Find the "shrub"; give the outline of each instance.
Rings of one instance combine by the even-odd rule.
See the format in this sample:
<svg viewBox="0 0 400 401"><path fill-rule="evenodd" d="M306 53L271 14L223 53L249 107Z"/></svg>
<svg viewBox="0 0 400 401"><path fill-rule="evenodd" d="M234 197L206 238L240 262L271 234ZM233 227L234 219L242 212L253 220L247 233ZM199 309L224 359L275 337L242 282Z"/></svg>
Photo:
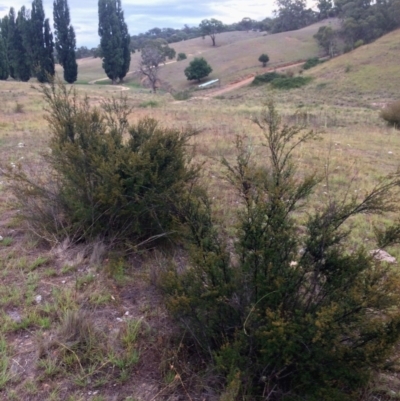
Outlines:
<svg viewBox="0 0 400 401"><path fill-rule="evenodd" d="M127 118L130 111L125 98L104 102L101 109L90 108L88 98L80 100L73 89L68 90L64 84L40 86L48 107L48 121L51 135L49 145L51 152L44 157L48 170L41 170L38 175L32 177L19 168L9 173L13 179L11 186L21 204L22 213L31 224L34 230L48 237L70 236L76 240L85 240L99 237L115 241L143 241L169 235L179 229L177 206L193 185L198 173L198 168L188 165L190 156L187 150L188 140L197 132L190 128L182 131L160 127L156 120L149 118L142 119L135 125L129 125Z"/></svg>
<svg viewBox="0 0 400 401"><path fill-rule="evenodd" d="M261 75L257 75L254 79L252 83L252 85L259 85L272 82L275 79L279 78L284 77L284 75L274 72L269 72L271 73L266 73Z"/></svg>
<svg viewBox="0 0 400 401"><path fill-rule="evenodd" d="M399 129L400 129L400 101L396 101L394 102L389 104L381 111L380 116L383 120L384 120L391 126L393 126Z"/></svg>
<svg viewBox="0 0 400 401"><path fill-rule="evenodd" d="M311 77L298 76L296 77L282 77L275 79L271 82L271 84L274 88L279 89L287 90L292 89L299 88L309 83L312 79Z"/></svg>
<svg viewBox="0 0 400 401"><path fill-rule="evenodd" d="M190 99L192 96L192 92L191 92L188 90L183 90L185 91L178 92L173 94L174 99L177 100L181 101Z"/></svg>
<svg viewBox="0 0 400 401"><path fill-rule="evenodd" d="M139 106L141 108L146 108L151 107L149 108L154 108L159 106L159 104L158 102L153 100L148 100L150 101L145 101L140 103Z"/></svg>
<svg viewBox="0 0 400 401"><path fill-rule="evenodd" d="M308 70L308 69L312 68L321 63L321 62L318 57L313 57L315 58L309 58L302 67L304 70Z"/></svg>
<svg viewBox="0 0 400 401"><path fill-rule="evenodd" d="M364 41L360 39L361 40L357 40L354 44L354 49L355 49L364 45Z"/></svg>
<svg viewBox="0 0 400 401"><path fill-rule="evenodd" d="M177 60L177 61L181 61L187 59L187 57L186 53L180 52L182 53L178 53Z"/></svg>
<svg viewBox="0 0 400 401"><path fill-rule="evenodd" d="M282 126L272 103L256 121L264 134L269 163L262 167L255 167L247 143L240 137L237 141L237 160L235 166L223 159L227 172L227 180L239 194L241 200L236 235L230 240L235 246L227 246L212 220L209 203L206 198L198 198L197 206L192 205L187 212L192 234L192 262L183 273L171 265L161 280L167 296L167 305L193 337L192 346L197 346L199 351L211 358L227 379L228 389L233 387L241 399L260 399L289 400L354 400L359 389L366 384L375 369L389 365L392 352L400 337L399 276L395 269L375 260L364 248L350 249L347 241L352 230L344 224L352 217L361 214L384 213L396 207L397 200L392 193L398 185L399 176L384 180L363 197L338 200L331 199L317 210L307 209L307 214L299 220L299 214L320 180L315 174L297 176L292 152L297 146L316 137L313 132L306 132L298 127ZM400 228L396 226L386 231L376 231L379 248L399 241Z"/></svg>
<svg viewBox="0 0 400 401"><path fill-rule="evenodd" d="M259 58L258 57L258 61L262 63L263 67L266 67L266 65L269 61L269 56L266 54L261 54Z"/></svg>
<svg viewBox="0 0 400 401"><path fill-rule="evenodd" d="M189 65L184 71L185 74L188 80L196 80L200 83L201 79L206 77L212 72L212 68L211 67L204 58L195 58L195 59L191 61Z"/></svg>

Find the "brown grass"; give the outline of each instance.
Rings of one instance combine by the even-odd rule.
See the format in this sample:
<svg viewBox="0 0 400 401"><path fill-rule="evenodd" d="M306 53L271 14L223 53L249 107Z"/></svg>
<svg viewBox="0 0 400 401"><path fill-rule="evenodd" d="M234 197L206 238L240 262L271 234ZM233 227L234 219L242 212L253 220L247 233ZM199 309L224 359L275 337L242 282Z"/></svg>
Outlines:
<svg viewBox="0 0 400 401"><path fill-rule="evenodd" d="M0 234L7 241L0 242L0 332L7 344L7 366L12 375L0 392L0 400L87 400L98 396L107 401L118 395L121 400L137 399L148 401L175 395L189 400L186 390L194 400L206 387L214 398L208 380L194 374L187 352L178 347L166 352L174 343L175 328L169 320L159 296L148 281L156 281L158 271L168 262L160 253L137 257L119 263L118 254L110 261L99 244L87 249L60 244L57 249L52 249L25 231L25 227L18 219L11 194L7 192L5 180L0 171ZM185 102L177 102L168 94L153 95L134 89L124 92L134 109L131 120L135 121L144 116L151 116L172 127L181 127L190 124L202 131L193 141L197 153L195 161L203 163L203 181L208 187L216 215L230 231L238 206L236 194L224 180L220 159L235 160L234 142L236 135L245 135L256 156L256 162L262 164L266 157L261 134L250 119L260 111L266 99L273 97L285 121L291 123L305 121L309 127L321 132L321 140L303 145L295 155L299 174L312 170L329 171L330 179L319 186L311 204L315 207L350 188L351 193L361 193L374 185L381 176L397 170L400 152L400 137L398 131L385 125L379 118L379 107L371 104L380 100L394 101L400 92L400 80L388 76L397 56L391 53L385 61L374 59L380 70L360 63L379 50L380 46L394 46L400 32L395 32L377 42L377 47L370 45L310 70L316 81L302 89L285 92L273 92L267 87L246 87L225 95L223 99L195 97ZM139 338L140 360L126 382L117 381L112 373L107 383L95 379L90 383L77 383L69 377L51 376L52 366L47 366L49 376L43 376L46 365L37 366L40 341L48 342L59 334L60 323L68 310L87 310L94 324L105 332L112 346L118 343L118 336L126 334L125 321L130 318L140 321L147 335ZM47 151L48 131L44 120L43 99L27 84L7 81L2 83L0 94L2 102L0 113L0 160L3 165L22 163L40 169L42 163L40 154ZM120 93L120 89L105 85L77 85L79 92L88 94L93 105L99 105L101 100ZM370 248L374 219L367 216L354 221L356 233L352 243ZM345 88L360 71L380 71L381 78L371 74L371 87ZM383 394L393 391L399 394L400 380L394 374L376 383ZM222 51L224 36L220 35L218 49L209 49L208 39L199 41L205 52ZM254 33L248 40L261 43L269 38ZM156 108L141 108L141 103L156 101ZM241 65L230 77L244 75ZM15 103L23 105L23 113L15 113ZM399 247L389 251L399 259ZM349 62L353 66L347 74L343 71ZM225 45L233 47L240 42L233 40ZM42 296L40 303L35 302L38 294ZM184 264L182 255L174 254ZM108 364L102 372L108 374ZM380 85L374 86L378 77ZM88 66L87 79L91 73Z"/></svg>

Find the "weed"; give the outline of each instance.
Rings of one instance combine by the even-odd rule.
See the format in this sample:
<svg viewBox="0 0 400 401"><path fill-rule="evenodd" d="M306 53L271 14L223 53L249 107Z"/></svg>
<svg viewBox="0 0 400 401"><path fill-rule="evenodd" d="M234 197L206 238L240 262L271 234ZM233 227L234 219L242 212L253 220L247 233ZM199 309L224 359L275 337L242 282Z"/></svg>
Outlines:
<svg viewBox="0 0 400 401"><path fill-rule="evenodd" d="M285 77L283 76L285 75L274 72L271 72L260 75L257 75L254 79L252 83L252 85L259 85L272 82L274 79Z"/></svg>
<svg viewBox="0 0 400 401"><path fill-rule="evenodd" d="M159 102L152 100L148 100L150 101L141 102L139 105L140 108L154 108L159 106Z"/></svg>
<svg viewBox="0 0 400 401"><path fill-rule="evenodd" d="M0 242L0 246L11 246L11 245L13 242L13 238L9 237L4 237Z"/></svg>
<svg viewBox="0 0 400 401"><path fill-rule="evenodd" d="M44 359L40 359L37 363L38 368L42 370L43 371L42 376L43 379L47 379L52 378L58 375L62 370L59 365L59 361L55 358L49 357Z"/></svg>
<svg viewBox="0 0 400 401"><path fill-rule="evenodd" d="M187 100L191 98L192 96L192 92L188 90L183 91L179 92L173 94L174 99L180 101Z"/></svg>
<svg viewBox="0 0 400 401"><path fill-rule="evenodd" d="M29 266L28 269L31 271L35 270L37 268L46 264L49 260L47 257L38 256Z"/></svg>
<svg viewBox="0 0 400 401"><path fill-rule="evenodd" d="M76 287L77 289L81 289L83 288L94 281L96 278L96 276L94 274L90 273L84 276L76 278Z"/></svg>
<svg viewBox="0 0 400 401"><path fill-rule="evenodd" d="M14 113L19 113L17 114L24 113L24 105L18 102L17 102L14 107Z"/></svg>
<svg viewBox="0 0 400 401"><path fill-rule="evenodd" d="M279 89L288 90L302 87L309 83L312 79L312 77L296 76L298 77L287 77L277 78L272 81L271 80L271 84L274 88Z"/></svg>
<svg viewBox="0 0 400 401"><path fill-rule="evenodd" d="M304 70L308 70L308 69L312 68L321 63L321 62L318 57L316 57L308 59L302 67Z"/></svg>
<svg viewBox="0 0 400 401"><path fill-rule="evenodd" d="M11 379L11 374L9 371L9 365L8 348L7 343L3 335L0 335L0 391L4 389L6 385Z"/></svg>

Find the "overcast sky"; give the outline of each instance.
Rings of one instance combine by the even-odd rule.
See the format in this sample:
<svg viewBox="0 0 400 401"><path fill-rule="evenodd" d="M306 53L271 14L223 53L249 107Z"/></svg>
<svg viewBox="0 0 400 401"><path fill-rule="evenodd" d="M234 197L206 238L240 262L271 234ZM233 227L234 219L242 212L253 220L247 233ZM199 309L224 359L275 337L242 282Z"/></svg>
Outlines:
<svg viewBox="0 0 400 401"><path fill-rule="evenodd" d="M131 35L145 32L154 27L164 28L168 27L175 28L181 28L186 24L193 26L198 25L204 18L216 18L225 23L231 23L239 21L244 17L248 17L259 20L271 15L275 7L274 0L208 0L204 1L190 0L122 0L122 5L129 31ZM100 42L97 31L98 21L98 0L68 0L71 16L71 21L76 33L78 47L82 46L95 47ZM0 0L0 18L9 12L10 7L14 7L18 11L24 4L29 10L32 0ZM52 20L52 10L53 0L43 0L46 16Z"/></svg>

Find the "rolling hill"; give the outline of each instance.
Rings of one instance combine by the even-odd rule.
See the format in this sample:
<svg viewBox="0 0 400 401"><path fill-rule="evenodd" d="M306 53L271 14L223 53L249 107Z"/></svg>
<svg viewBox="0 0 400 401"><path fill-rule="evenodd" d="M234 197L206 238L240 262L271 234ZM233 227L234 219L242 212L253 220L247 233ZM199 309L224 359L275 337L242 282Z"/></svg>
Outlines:
<svg viewBox="0 0 400 401"><path fill-rule="evenodd" d="M261 63L257 62L260 54L267 53L270 57L269 66L273 66L305 59L318 55L319 49L313 36L317 31L319 27L328 23L338 25L338 20L330 20L321 22L296 31L287 32L271 35L261 32L230 32L222 33L217 36L217 47L212 47L210 38L198 38L172 44L177 53L182 52L186 53L189 58L178 63L172 63L165 66L160 73L160 79L168 89L178 91L190 88L193 84L187 81L183 71L194 57L203 56L212 67L213 71L209 78L213 79L218 78L224 83L235 81L262 70ZM86 58L78 61L79 67L78 83L84 84L94 80L104 78L105 74L101 66L101 59ZM140 52L132 55L130 74L135 71L140 59Z"/></svg>

